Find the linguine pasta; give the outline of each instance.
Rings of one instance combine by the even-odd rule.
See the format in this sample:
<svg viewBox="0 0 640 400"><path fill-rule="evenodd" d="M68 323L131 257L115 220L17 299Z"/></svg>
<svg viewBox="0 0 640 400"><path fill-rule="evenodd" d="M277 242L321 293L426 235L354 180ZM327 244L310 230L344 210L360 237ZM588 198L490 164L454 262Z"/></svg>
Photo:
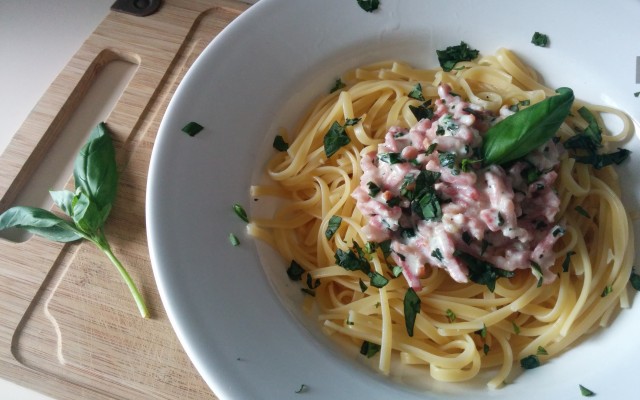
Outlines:
<svg viewBox="0 0 640 400"><path fill-rule="evenodd" d="M503 106L540 102L555 92L542 84L534 72L508 50L500 49L494 55L467 62L461 62L451 71L417 69L397 61L383 62L355 69L342 76L345 87L322 98L301 121L286 151L277 153L268 163L266 170L273 183L251 187L252 197L277 197L283 199L272 218L251 220L249 234L273 246L287 262L293 260L302 267L315 296L305 300L314 304L317 317L325 333L359 347L371 344L375 347L378 369L385 374L391 373L392 358L422 368L438 381L457 382L473 379L481 370L490 369L495 373L487 385L494 389L505 382L517 362L532 356L543 363L594 330L608 325L617 309L630 306L626 289L633 263L633 231L620 198L620 188L615 170L610 166L600 169L579 163L565 153L561 157L556 185L561 208L555 220L564 222L565 234L555 244L555 261L551 270L558 278L542 286L529 271L517 270L513 277L498 279L493 292L481 284L456 282L441 268L426 268L416 292L420 300L412 337L407 332L404 299L409 286L406 280L393 274L393 261L378 247L372 250L363 231L368 219L358 208L351 194L360 184L362 155L374 151L392 126L407 129L419 123L408 106L418 107L422 102L408 95L420 83L425 99L436 99L438 85L445 84L470 103L497 114ZM369 286L367 276L360 271L350 271L336 264L336 250L348 251L355 243L365 250L372 270L389 279L383 287ZM617 109L589 105L576 100L572 111L586 105L598 118L601 113L612 113L623 122L621 132L603 133L604 146L613 146L631 136L632 128L628 117ZM351 141L327 159L322 139L335 121L343 126ZM560 128L558 135L563 142L587 126L584 120L573 111ZM333 236L325 235L333 216L342 217L339 226ZM360 119L351 125L346 121Z"/></svg>

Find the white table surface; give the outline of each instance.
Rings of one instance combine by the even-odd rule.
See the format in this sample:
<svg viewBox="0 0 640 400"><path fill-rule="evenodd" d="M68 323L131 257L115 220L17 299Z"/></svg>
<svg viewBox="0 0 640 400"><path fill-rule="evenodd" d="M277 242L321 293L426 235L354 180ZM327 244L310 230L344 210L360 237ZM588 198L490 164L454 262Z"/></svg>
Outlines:
<svg viewBox="0 0 640 400"><path fill-rule="evenodd" d="M0 154L4 150L31 110L55 78L79 48L84 41L107 15L114 0L0 0ZM11 400L48 400L48 397L5 380L0 379L0 398ZM254 3L258 0L243 0L249 3Z"/></svg>

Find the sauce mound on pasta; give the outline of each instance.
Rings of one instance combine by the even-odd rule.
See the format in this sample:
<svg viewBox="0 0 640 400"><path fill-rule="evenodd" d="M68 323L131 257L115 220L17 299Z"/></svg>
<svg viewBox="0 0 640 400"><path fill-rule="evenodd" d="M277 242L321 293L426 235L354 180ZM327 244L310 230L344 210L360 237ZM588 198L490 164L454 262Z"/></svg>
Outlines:
<svg viewBox="0 0 640 400"><path fill-rule="evenodd" d="M551 140L522 157L502 165L483 165L477 150L496 120L510 118L555 96L555 92L541 83L536 73L509 51L501 48L495 54L457 63L452 70L418 69L397 60L370 65L344 73L333 91L320 99L295 128L278 136L278 150L265 167L271 182L251 187L252 198L275 197L282 199L272 215L252 215L248 233L271 245L281 255L290 278L300 281L303 308L319 321L319 329L376 365L382 374L400 374L404 368L394 369L398 362L424 371L425 377L448 382L470 381L485 369L494 373L487 386L497 388L520 370L541 365L599 327L607 326L618 309L630 306L627 289L634 256L632 227L622 204L617 174L611 162L620 162L625 154L611 152L633 134L628 116L615 109L588 104L576 99ZM621 132L606 132L600 113L616 115L622 122ZM481 272L472 271L470 265L480 266Z"/></svg>
<svg viewBox="0 0 640 400"><path fill-rule="evenodd" d="M375 152L362 155L360 185L352 194L360 212L369 218L363 230L367 240L379 243L390 239L391 258L403 269L403 274L412 288L418 289L426 266L443 267L456 282L468 282L469 268L460 258L463 254L506 271L529 268L536 277L551 283L557 276L549 270L555 262L554 244L565 230L554 222L561 202L554 188L562 145L552 140L506 168L495 165L481 169L482 160L478 150L482 145L482 134L490 124L501 120L479 106L465 101L446 84L438 87L439 98L435 100L431 117L422 119L409 130L392 126ZM504 106L500 111L501 118L516 112Z"/></svg>

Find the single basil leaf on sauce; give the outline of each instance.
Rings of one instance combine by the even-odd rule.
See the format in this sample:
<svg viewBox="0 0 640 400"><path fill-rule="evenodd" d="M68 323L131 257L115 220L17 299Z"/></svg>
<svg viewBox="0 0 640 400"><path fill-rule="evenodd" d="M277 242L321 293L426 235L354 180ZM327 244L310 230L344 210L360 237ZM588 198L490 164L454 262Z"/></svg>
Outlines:
<svg viewBox="0 0 640 400"><path fill-rule="evenodd" d="M420 311L421 300L413 288L409 288L406 293L404 297L404 307L405 323L408 335L412 337L414 333L415 320Z"/></svg>
<svg viewBox="0 0 640 400"><path fill-rule="evenodd" d="M437 50L436 52L438 59L440 65L445 72L448 72L452 70L459 61L471 61L478 57L479 51L471 48L463 41L461 41L460 45L452 46L447 47L445 50Z"/></svg>
<svg viewBox="0 0 640 400"><path fill-rule="evenodd" d="M330 128L324 137L324 150L327 158L329 158L337 152L341 147L345 146L350 143L350 139L346 133L345 128L337 122L333 122L332 126Z"/></svg>
<svg viewBox="0 0 640 400"><path fill-rule="evenodd" d="M485 165L498 164L503 164L525 156L533 150L541 146L554 137L559 128L570 112L574 99L573 91L568 88L560 88L556 90L557 95L549 97L544 100L506 118L488 129L484 137L482 152Z"/></svg>

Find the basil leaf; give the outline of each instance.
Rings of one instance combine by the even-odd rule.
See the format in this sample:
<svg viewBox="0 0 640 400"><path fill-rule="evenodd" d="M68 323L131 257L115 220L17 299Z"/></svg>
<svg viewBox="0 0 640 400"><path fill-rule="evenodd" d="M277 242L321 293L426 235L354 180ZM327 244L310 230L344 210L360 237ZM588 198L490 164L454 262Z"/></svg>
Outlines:
<svg viewBox="0 0 640 400"><path fill-rule="evenodd" d="M359 284L361 291L361 292L365 293L368 288L368 287L361 278L360 280L359 278Z"/></svg>
<svg viewBox="0 0 640 400"><path fill-rule="evenodd" d="M73 200L73 220L78 228L89 235L93 235L104 223L103 215L94 202L80 190ZM103 210L110 210L111 205L107 205Z"/></svg>
<svg viewBox="0 0 640 400"><path fill-rule="evenodd" d="M116 196L116 192L118 179L118 174L115 156L115 151L112 140L104 123L100 123L94 129L91 134L89 140L81 149L75 161L74 168L74 177L76 188L80 188L101 211L105 206L112 204Z"/></svg>
<svg viewBox="0 0 640 400"><path fill-rule="evenodd" d="M403 163L407 161L401 157L401 153L391 152L387 153L382 153L378 155L379 160L386 163L391 164Z"/></svg>
<svg viewBox="0 0 640 400"><path fill-rule="evenodd" d="M410 110L414 116L418 121L425 119L432 119L434 116L434 110L431 105L431 100L430 100L418 106L409 105Z"/></svg>
<svg viewBox="0 0 640 400"><path fill-rule="evenodd" d="M595 392L594 392L580 384L579 383L579 388L582 396L587 397L591 397L595 396Z"/></svg>
<svg viewBox="0 0 640 400"><path fill-rule="evenodd" d="M368 12L372 12L376 10L379 6L379 0L357 0L358 5L364 10Z"/></svg>
<svg viewBox="0 0 640 400"><path fill-rule="evenodd" d="M637 274L632 270L629 280L632 286L636 291L640 291L640 275Z"/></svg>
<svg viewBox="0 0 640 400"><path fill-rule="evenodd" d="M496 282L500 277L511 278L516 274L512 271L508 271L497 268L491 263L478 259L467 253L455 249L454 255L462 260L467 266L469 270L469 279L474 282L479 284L483 284L487 286L492 293L495 289Z"/></svg>
<svg viewBox="0 0 640 400"><path fill-rule="evenodd" d="M368 275L371 271L371 267L364 254L359 247L355 241L354 244L354 248L356 249L356 253L351 249L344 251L338 248L334 256L336 264L350 271L361 271Z"/></svg>
<svg viewBox="0 0 640 400"><path fill-rule="evenodd" d="M539 367L541 364L539 358L535 355L530 355L520 360L520 364L523 369L533 369Z"/></svg>
<svg viewBox="0 0 640 400"><path fill-rule="evenodd" d="M65 190L59 191L49 191L50 195L54 202L63 212L69 216L73 216L73 207L72 203L75 195L71 191Z"/></svg>
<svg viewBox="0 0 640 400"><path fill-rule="evenodd" d="M188 135L192 137L196 135L201 132L204 128L204 127L196 122L192 121L188 123L181 129L181 130Z"/></svg>
<svg viewBox="0 0 640 400"><path fill-rule="evenodd" d="M553 137L570 112L574 99L573 91L568 88L560 88L556 90L557 95L552 96L517 113L507 117L490 128L485 134L482 149L482 155L485 165L498 164L503 164L522 157L541 146Z"/></svg>
<svg viewBox="0 0 640 400"><path fill-rule="evenodd" d="M385 286L389 283L389 280L382 275L377 272L372 272L369 274L370 280L370 285L377 288L381 288Z"/></svg>
<svg viewBox="0 0 640 400"><path fill-rule="evenodd" d="M244 208L240 204L236 203L232 206L234 213L241 219L245 222L249 222L247 214Z"/></svg>
<svg viewBox="0 0 640 400"><path fill-rule="evenodd" d="M324 137L324 150L327 158L329 158L334 154L342 147L350 143L350 139L346 133L344 127L337 122L334 122Z"/></svg>
<svg viewBox="0 0 640 400"><path fill-rule="evenodd" d="M440 66L441 66L446 73L452 70L459 61L470 61L478 57L480 51L472 49L463 41L461 41L460 45L452 46L447 47L445 50L437 50L436 52Z"/></svg>
<svg viewBox="0 0 640 400"><path fill-rule="evenodd" d="M290 265L286 271L289 278L290 279L294 281L298 281L302 279L302 275L306 272L305 271L295 260L292 260L290 264Z"/></svg>
<svg viewBox="0 0 640 400"><path fill-rule="evenodd" d="M423 95L422 87L420 83L417 83L416 85L408 95L408 97L421 101L425 101L425 99Z"/></svg>
<svg viewBox="0 0 640 400"><path fill-rule="evenodd" d="M571 251L567 252L564 260L562 264L562 268L563 272L568 272L569 270L570 264L570 260L571 256L576 254L576 252L574 251Z"/></svg>
<svg viewBox="0 0 640 400"><path fill-rule="evenodd" d="M335 82L333 87L330 89L330 93L332 93L346 87L346 85L339 77Z"/></svg>
<svg viewBox="0 0 640 400"><path fill-rule="evenodd" d="M405 323L408 335L412 337L414 333L414 329L415 321L417 315L420 311L421 300L413 288L409 288L406 293L404 297L404 307Z"/></svg>
<svg viewBox="0 0 640 400"><path fill-rule="evenodd" d="M342 217L334 215L329 219L327 227L325 232L325 236L327 240L330 240L333 236L340 226L342 221Z"/></svg>
<svg viewBox="0 0 640 400"><path fill-rule="evenodd" d="M540 47L544 47L548 46L549 42L549 40L548 35L537 32L535 32L532 37L531 42L535 45Z"/></svg>
<svg viewBox="0 0 640 400"><path fill-rule="evenodd" d="M381 345L369 342L370 341L363 341L362 346L361 344L360 355L364 355L368 358L370 358L374 356L381 350Z"/></svg>
<svg viewBox="0 0 640 400"><path fill-rule="evenodd" d="M618 151L606 154L592 154L584 156L578 156L574 157L577 162L584 164L588 164L592 166L597 169L601 169L607 166L614 164L619 165L628 158L631 153L632 152L626 149L619 148Z"/></svg>
<svg viewBox="0 0 640 400"><path fill-rule="evenodd" d="M38 208L21 206L17 206L9 209L0 215L0 230L11 228L17 228L24 229L32 233L53 241L62 242L69 242L82 239L83 235L68 221L61 218L49 211Z"/></svg>
<svg viewBox="0 0 640 400"><path fill-rule="evenodd" d="M240 244L239 240L235 234L231 233L230 233L228 237L229 237L229 240L232 246L236 247L237 246Z"/></svg>
<svg viewBox="0 0 640 400"><path fill-rule="evenodd" d="M288 150L289 146L288 144L281 135L277 135L274 139L273 144L272 143L273 148L280 152L284 152Z"/></svg>
<svg viewBox="0 0 640 400"><path fill-rule="evenodd" d="M373 182L371 180L367 185L369 190L368 191L369 196L371 197L375 197L381 190L382 189Z"/></svg>

